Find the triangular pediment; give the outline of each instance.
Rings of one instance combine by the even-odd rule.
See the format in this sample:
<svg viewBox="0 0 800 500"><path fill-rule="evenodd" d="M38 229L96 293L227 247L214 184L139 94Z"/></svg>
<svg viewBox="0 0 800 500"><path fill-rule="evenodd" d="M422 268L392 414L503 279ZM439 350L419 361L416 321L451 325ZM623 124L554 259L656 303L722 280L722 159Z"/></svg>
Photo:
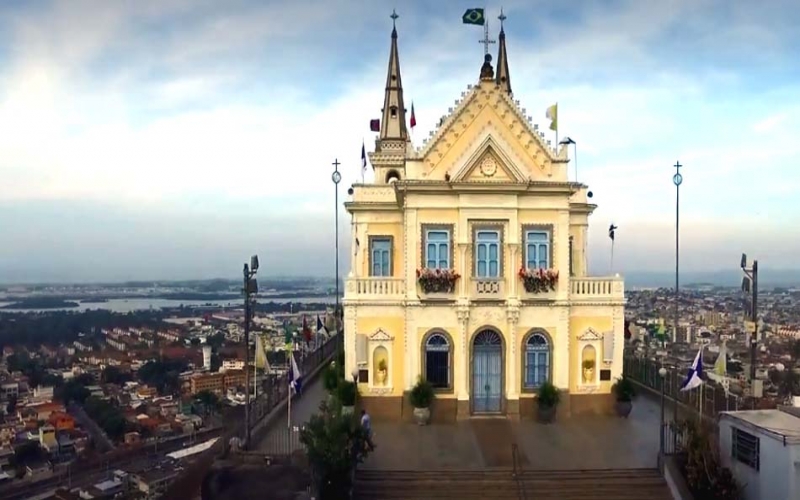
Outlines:
<svg viewBox="0 0 800 500"><path fill-rule="evenodd" d="M480 149L488 136L494 141L493 149L495 156L504 155L509 161L505 162L506 167L513 166L523 180L545 181L549 180L560 181L567 180L553 178L553 162L567 162L565 148L558 154L529 122L522 109L505 93L501 91L492 83L483 82L478 86L472 88L442 122L429 141L418 152L417 158L423 161L423 177L435 179L462 175L461 180L466 180L463 174L468 171L474 173L474 153ZM507 169L510 179L516 179L512 170Z"/></svg>
<svg viewBox="0 0 800 500"><path fill-rule="evenodd" d="M394 338L382 329L380 328L373 333L369 336L369 340L373 342L385 342L392 341Z"/></svg>
<svg viewBox="0 0 800 500"><path fill-rule="evenodd" d="M578 340L585 341L598 341L603 339L603 335L597 332L597 331L590 327L582 334L578 338Z"/></svg>
<svg viewBox="0 0 800 500"><path fill-rule="evenodd" d="M480 143L465 161L463 165L451 178L451 182L481 182L524 183L529 180L529 176L519 170L503 151L497 143L489 136Z"/></svg>

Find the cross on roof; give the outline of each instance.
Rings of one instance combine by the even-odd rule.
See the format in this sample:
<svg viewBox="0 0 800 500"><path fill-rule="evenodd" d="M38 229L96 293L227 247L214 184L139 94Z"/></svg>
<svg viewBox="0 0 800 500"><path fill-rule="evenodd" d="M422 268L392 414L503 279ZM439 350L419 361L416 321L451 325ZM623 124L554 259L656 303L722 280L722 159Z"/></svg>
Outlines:
<svg viewBox="0 0 800 500"><path fill-rule="evenodd" d="M393 9L393 11L390 17L393 21L393 28L396 27L396 19L399 18L399 15L397 14L395 9Z"/></svg>
<svg viewBox="0 0 800 500"><path fill-rule="evenodd" d="M507 18L507 16L505 16L503 12L503 8L501 6L501 11L499 16L498 17L501 23L501 31L503 30L503 26L504 20L508 19Z"/></svg>

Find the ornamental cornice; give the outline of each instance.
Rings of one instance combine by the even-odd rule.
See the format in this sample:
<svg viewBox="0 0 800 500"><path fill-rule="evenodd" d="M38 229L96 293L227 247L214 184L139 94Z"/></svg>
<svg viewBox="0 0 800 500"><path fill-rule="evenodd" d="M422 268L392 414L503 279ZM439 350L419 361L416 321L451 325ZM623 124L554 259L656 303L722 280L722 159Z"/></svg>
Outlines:
<svg viewBox="0 0 800 500"><path fill-rule="evenodd" d="M469 84L466 91L462 92L461 99L455 101L455 108L448 108L448 114L443 116L439 125L436 129L431 131L428 138L423 139L423 143L422 147L416 150L417 158L423 158L429 154L432 149L440 140L446 132L450 130L451 126L464 112L467 108L470 102L472 102L480 89L480 85Z"/></svg>
<svg viewBox="0 0 800 500"><path fill-rule="evenodd" d="M547 144L543 133L538 131L538 126L533 126L532 120L529 116L525 115L520 107L519 102L515 100L508 94L504 92L499 92L499 98L504 101L510 108L516 117L530 135L534 137L537 142L542 149L547 152L550 160L555 163L566 163L569 161L566 155L566 149L562 147L563 155L559 154L557 150L558 145L554 148Z"/></svg>

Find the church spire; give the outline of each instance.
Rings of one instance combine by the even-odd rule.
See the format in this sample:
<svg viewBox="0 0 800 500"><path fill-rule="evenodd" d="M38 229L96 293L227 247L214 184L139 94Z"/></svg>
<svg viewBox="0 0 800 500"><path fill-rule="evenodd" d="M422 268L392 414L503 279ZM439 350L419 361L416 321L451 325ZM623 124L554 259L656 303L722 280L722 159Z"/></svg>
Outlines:
<svg viewBox="0 0 800 500"><path fill-rule="evenodd" d="M391 16L393 23L393 28L391 36L391 45L385 94L380 133L380 139L408 140L408 134L406 124L406 112L404 105L397 41L396 20L399 17L394 10Z"/></svg>
<svg viewBox="0 0 800 500"><path fill-rule="evenodd" d="M496 77L496 81L500 88L505 91L510 95L512 95L506 45L506 36L505 36L503 23L506 18L501 8L501 12L498 18L500 20L501 26L498 43L498 52Z"/></svg>

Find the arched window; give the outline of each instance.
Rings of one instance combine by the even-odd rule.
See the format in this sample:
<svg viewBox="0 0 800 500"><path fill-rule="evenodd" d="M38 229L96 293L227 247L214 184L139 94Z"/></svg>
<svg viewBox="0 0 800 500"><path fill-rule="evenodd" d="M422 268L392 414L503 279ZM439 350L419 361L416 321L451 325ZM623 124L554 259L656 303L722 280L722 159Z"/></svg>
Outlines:
<svg viewBox="0 0 800 500"><path fill-rule="evenodd" d="M450 355L451 348L450 343L444 335L439 333L433 333L428 338L424 346L425 368L425 379L435 388L446 388L450 387Z"/></svg>
<svg viewBox="0 0 800 500"><path fill-rule="evenodd" d="M400 175L398 171L396 170L391 170L387 172L385 179L387 184L392 184L390 183L396 182L400 180Z"/></svg>
<svg viewBox="0 0 800 500"><path fill-rule="evenodd" d="M530 335L525 345L524 354L524 387L528 389L534 389L539 387L543 383L549 379L550 369L550 346L547 337L540 333L535 333Z"/></svg>

